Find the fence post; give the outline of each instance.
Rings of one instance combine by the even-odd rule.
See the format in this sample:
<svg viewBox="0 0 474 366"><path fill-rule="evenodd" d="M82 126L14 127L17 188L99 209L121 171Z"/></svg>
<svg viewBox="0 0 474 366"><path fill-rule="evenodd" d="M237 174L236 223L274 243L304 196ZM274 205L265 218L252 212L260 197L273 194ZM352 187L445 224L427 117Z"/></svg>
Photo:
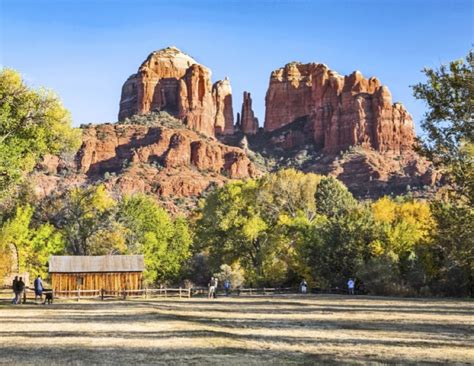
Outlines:
<svg viewBox="0 0 474 366"><path fill-rule="evenodd" d="M102 287L101 292L101 299L103 302L104 299L105 291Z"/></svg>
<svg viewBox="0 0 474 366"><path fill-rule="evenodd" d="M144 297L146 300L147 296L147 288L145 288L144 291Z"/></svg>
<svg viewBox="0 0 474 366"><path fill-rule="evenodd" d="M179 287L179 298L181 298L181 287Z"/></svg>
<svg viewBox="0 0 474 366"><path fill-rule="evenodd" d="M165 287L164 291L165 295L165 299L167 296L167 290Z"/></svg>
<svg viewBox="0 0 474 366"><path fill-rule="evenodd" d="M191 298L191 288L189 288L188 291L188 298Z"/></svg>
<svg viewBox="0 0 474 366"><path fill-rule="evenodd" d="M80 288L78 288L77 300L79 303L80 295Z"/></svg>

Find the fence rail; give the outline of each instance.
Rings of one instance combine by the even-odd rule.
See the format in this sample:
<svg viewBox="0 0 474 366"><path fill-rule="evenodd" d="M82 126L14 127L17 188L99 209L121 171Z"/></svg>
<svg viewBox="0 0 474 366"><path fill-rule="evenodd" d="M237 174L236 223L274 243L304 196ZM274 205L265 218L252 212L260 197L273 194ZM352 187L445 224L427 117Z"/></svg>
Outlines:
<svg viewBox="0 0 474 366"><path fill-rule="evenodd" d="M208 287L195 287L191 288L150 288L122 290L114 290L116 291L102 289L82 290L63 290L59 291L45 290L43 294L52 293L54 299L70 299L79 301L81 299L102 299L100 300L113 299L142 298L146 299L160 297L169 297L190 298L194 296L207 296L208 292ZM260 288L239 288L229 291L230 294L239 296L244 295L262 295L298 293L298 288L292 287L277 287L271 288L264 287ZM314 288L307 293L320 294L324 293L329 294L347 294L347 290L338 288L328 289L324 289ZM0 300L11 300L15 297L11 288L0 288ZM22 295L22 300L24 303L28 300L35 300L35 294L34 289L26 288ZM226 291L219 289L217 294L221 295ZM357 293L365 293L360 291Z"/></svg>
<svg viewBox="0 0 474 366"><path fill-rule="evenodd" d="M178 288L170 288L152 289L147 288L143 289L117 290L117 291L101 289L83 290L60 290L56 291L48 290L43 291L43 294L53 293L53 299L75 299L79 301L81 299L100 299L104 300L110 298L120 298L124 299L131 298L171 297L188 298L192 297L192 289ZM23 304L28 300L35 300L35 294L34 289L26 288L25 289L22 294ZM0 300L12 300L14 296L12 289L6 288L8 289L0 289Z"/></svg>

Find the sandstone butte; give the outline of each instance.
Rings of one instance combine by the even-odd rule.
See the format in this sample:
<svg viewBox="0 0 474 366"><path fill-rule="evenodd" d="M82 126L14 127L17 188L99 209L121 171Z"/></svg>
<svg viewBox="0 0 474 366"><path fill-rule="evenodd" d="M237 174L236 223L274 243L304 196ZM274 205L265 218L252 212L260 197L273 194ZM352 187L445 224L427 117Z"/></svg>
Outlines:
<svg viewBox="0 0 474 366"><path fill-rule="evenodd" d="M264 127L265 131L270 132L284 127L301 118L306 120L305 133L310 135L314 144L328 153L338 152L352 146L360 146L382 152L397 152L412 151L415 139L414 126L411 116L400 103L392 104L392 97L387 87L381 85L378 79L373 77L366 80L358 70L347 76L342 76L331 70L325 65L316 63L302 64L292 62L272 72L266 98L266 109Z"/></svg>
<svg viewBox="0 0 474 366"><path fill-rule="evenodd" d="M119 121L137 114L145 114L152 111L163 110L184 121L187 126L208 136L213 136L217 134L233 134L233 127L232 90L228 79L218 81L212 86L211 81L211 73L209 69L199 64L192 58L173 46L151 53L139 68L137 73L130 76L123 85L118 116Z"/></svg>

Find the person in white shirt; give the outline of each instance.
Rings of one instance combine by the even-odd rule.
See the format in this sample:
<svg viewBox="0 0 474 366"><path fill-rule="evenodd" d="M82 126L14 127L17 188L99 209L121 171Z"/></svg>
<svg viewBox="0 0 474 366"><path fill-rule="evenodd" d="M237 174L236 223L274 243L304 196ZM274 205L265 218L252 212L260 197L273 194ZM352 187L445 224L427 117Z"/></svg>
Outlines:
<svg viewBox="0 0 474 366"><path fill-rule="evenodd" d="M354 280L350 278L347 283L348 288L348 292L350 295L354 295L355 282Z"/></svg>
<svg viewBox="0 0 474 366"><path fill-rule="evenodd" d="M304 278L300 284L300 290L302 294L306 294L307 293L308 285Z"/></svg>

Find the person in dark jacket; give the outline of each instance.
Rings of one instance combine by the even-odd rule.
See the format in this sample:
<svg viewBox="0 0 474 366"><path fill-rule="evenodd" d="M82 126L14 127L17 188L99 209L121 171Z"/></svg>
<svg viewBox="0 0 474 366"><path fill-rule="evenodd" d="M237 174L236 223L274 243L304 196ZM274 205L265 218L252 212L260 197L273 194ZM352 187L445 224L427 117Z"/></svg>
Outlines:
<svg viewBox="0 0 474 366"><path fill-rule="evenodd" d="M18 299L16 303L19 304L21 303L21 298L23 293L25 289L25 284L23 281L22 277L20 277L18 282L17 285L17 295Z"/></svg>
<svg viewBox="0 0 474 366"><path fill-rule="evenodd" d="M38 299L42 300L42 296L44 289L41 277L42 276L38 275L34 282L35 298L35 303Z"/></svg>
<svg viewBox="0 0 474 366"><path fill-rule="evenodd" d="M14 294L14 297L12 301L13 304L17 304L18 296L17 294L18 290L18 276L15 276L12 283L12 290Z"/></svg>

